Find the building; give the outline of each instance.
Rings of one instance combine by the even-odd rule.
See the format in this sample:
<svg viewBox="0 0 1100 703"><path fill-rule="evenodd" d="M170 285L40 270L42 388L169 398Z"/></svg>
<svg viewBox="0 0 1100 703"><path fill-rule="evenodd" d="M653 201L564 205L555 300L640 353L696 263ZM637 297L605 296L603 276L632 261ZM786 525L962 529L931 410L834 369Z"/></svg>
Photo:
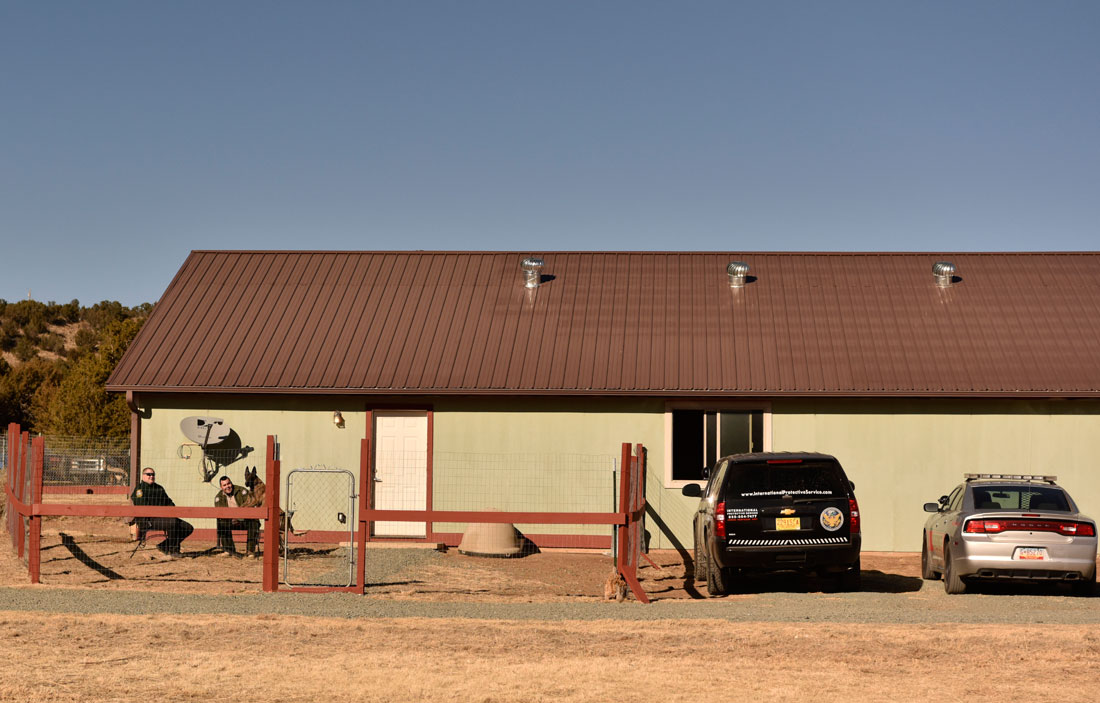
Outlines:
<svg viewBox="0 0 1100 703"><path fill-rule="evenodd" d="M279 435L284 466L358 467L361 438L373 438L378 468L388 472L376 495L390 507L417 507L430 498L437 509L607 510L612 478L602 473L622 442L643 443L649 451L648 528L653 548L690 547L694 502L679 493L720 455L746 450L817 451L836 454L857 486L867 550L916 551L924 516L920 505L949 491L967 471L1056 474L1086 511L1100 518L1100 374L1100 253L270 252L196 251L188 257L108 382L108 390L127 393L134 413L134 444L142 464L175 462L165 485L203 505L216 489L182 467L194 451L179 430L184 417L216 415L234 429L243 450L263 446L264 435ZM424 526L380 523L377 536L423 536ZM239 482L245 466L263 462L246 452L220 469ZM601 545L598 531L578 529L574 543ZM462 525L435 526L433 536L452 540Z"/></svg>

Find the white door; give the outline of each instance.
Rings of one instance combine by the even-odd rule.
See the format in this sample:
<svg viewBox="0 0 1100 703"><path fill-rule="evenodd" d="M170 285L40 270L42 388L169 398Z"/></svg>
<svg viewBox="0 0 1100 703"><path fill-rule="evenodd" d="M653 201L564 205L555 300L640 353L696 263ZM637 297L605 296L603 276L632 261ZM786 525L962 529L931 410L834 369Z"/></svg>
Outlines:
<svg viewBox="0 0 1100 703"><path fill-rule="evenodd" d="M426 510L427 476L427 413L420 411L375 411L374 416L374 508L385 510ZM388 537L426 537L426 524L422 522L405 522L379 521L374 523L374 535Z"/></svg>

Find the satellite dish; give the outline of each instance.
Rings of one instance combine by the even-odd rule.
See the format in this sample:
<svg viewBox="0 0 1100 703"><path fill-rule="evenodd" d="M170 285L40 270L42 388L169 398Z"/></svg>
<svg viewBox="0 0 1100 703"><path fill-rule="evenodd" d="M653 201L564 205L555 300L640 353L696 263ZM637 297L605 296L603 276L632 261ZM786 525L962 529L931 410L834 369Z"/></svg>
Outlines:
<svg viewBox="0 0 1100 703"><path fill-rule="evenodd" d="M183 418L180 424L181 430L188 439L205 448L208 445L217 444L225 440L232 430L228 427L221 418L194 416Z"/></svg>
<svg viewBox="0 0 1100 703"><path fill-rule="evenodd" d="M204 482L210 482L218 470L218 463L215 459L208 456L207 448L211 445L216 445L226 440L232 432L231 428L220 418L200 416L191 416L183 419L180 424L181 430L187 438L201 447L203 453L200 468L200 472Z"/></svg>

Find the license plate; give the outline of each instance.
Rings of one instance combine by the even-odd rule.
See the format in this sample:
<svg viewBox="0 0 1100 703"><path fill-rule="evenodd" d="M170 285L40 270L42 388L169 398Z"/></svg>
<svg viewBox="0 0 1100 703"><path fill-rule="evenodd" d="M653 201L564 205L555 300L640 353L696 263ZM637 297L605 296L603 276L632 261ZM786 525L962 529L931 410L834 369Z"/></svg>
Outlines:
<svg viewBox="0 0 1100 703"><path fill-rule="evenodd" d="M1014 558L1018 560L1047 560L1047 550L1044 548L1034 548L1028 547L1026 548L1017 548L1015 553Z"/></svg>
<svg viewBox="0 0 1100 703"><path fill-rule="evenodd" d="M800 529L800 518L796 517L785 517L776 519L776 530L796 530Z"/></svg>

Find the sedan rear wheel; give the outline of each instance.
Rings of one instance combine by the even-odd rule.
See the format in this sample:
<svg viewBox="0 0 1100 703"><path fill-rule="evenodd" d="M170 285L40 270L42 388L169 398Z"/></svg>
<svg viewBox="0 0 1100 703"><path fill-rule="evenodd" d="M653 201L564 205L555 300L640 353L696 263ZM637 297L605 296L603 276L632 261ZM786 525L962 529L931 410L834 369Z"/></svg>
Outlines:
<svg viewBox="0 0 1100 703"><path fill-rule="evenodd" d="M938 578L938 574L932 567L931 560L928 549L928 543L927 536L925 536L922 547L921 562L921 566L922 578L925 580L934 580Z"/></svg>
<svg viewBox="0 0 1100 703"><path fill-rule="evenodd" d="M1096 575L1094 571L1092 575L1074 583L1072 588L1074 595L1085 597L1088 597L1094 595L1096 588Z"/></svg>
<svg viewBox="0 0 1100 703"><path fill-rule="evenodd" d="M943 577L944 587L947 594L960 594L965 592L966 585L958 574L952 559L950 548L945 543L944 556L944 567Z"/></svg>

